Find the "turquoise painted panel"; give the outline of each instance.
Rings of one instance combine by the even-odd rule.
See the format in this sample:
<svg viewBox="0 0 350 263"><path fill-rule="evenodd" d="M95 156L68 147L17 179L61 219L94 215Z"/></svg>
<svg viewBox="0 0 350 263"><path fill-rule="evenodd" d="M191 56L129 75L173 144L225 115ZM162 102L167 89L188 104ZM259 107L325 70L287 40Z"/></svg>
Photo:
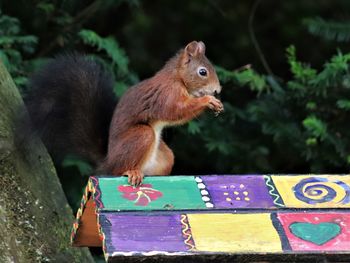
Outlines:
<svg viewBox="0 0 350 263"><path fill-rule="evenodd" d="M100 209L107 210L160 210L202 209L206 208L206 204L203 200L195 178L192 176L176 176L172 177L167 177L165 181L163 177L150 177L146 178L141 186L135 187L129 185L126 177L98 177L98 184L96 188L96 181L95 183L95 199L97 199L97 205Z"/></svg>

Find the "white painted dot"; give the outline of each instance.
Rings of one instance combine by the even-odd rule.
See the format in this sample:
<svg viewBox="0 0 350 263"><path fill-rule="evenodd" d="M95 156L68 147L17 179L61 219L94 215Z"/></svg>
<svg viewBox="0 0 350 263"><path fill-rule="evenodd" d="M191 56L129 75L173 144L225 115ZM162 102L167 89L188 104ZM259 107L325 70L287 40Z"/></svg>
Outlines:
<svg viewBox="0 0 350 263"><path fill-rule="evenodd" d="M206 202L211 200L210 199L210 198L206 196L204 196L203 195L202 200Z"/></svg>
<svg viewBox="0 0 350 263"><path fill-rule="evenodd" d="M228 192L224 192L224 193L222 194L226 196L230 194Z"/></svg>
<svg viewBox="0 0 350 263"><path fill-rule="evenodd" d="M239 195L239 192L235 191L234 192L235 195Z"/></svg>
<svg viewBox="0 0 350 263"><path fill-rule="evenodd" d="M235 188L235 185L230 185L230 188Z"/></svg>
<svg viewBox="0 0 350 263"><path fill-rule="evenodd" d="M206 204L205 202L206 207L211 208L212 208L215 206L211 203L207 202Z"/></svg>
<svg viewBox="0 0 350 263"><path fill-rule="evenodd" d="M204 195L208 195L209 194L208 191L204 190L201 190L201 194Z"/></svg>
<svg viewBox="0 0 350 263"><path fill-rule="evenodd" d="M243 191L243 194L246 196L248 196L248 192L247 191Z"/></svg>
<svg viewBox="0 0 350 263"><path fill-rule="evenodd" d="M205 187L206 186L202 183L199 183L198 186L199 189L204 189Z"/></svg>
<svg viewBox="0 0 350 263"><path fill-rule="evenodd" d="M200 177L196 177L195 180L195 181L199 183L203 181Z"/></svg>
<svg viewBox="0 0 350 263"><path fill-rule="evenodd" d="M232 199L228 197L227 196L226 201L230 202Z"/></svg>
<svg viewBox="0 0 350 263"><path fill-rule="evenodd" d="M240 184L240 186L239 186L241 189L245 187L244 184Z"/></svg>

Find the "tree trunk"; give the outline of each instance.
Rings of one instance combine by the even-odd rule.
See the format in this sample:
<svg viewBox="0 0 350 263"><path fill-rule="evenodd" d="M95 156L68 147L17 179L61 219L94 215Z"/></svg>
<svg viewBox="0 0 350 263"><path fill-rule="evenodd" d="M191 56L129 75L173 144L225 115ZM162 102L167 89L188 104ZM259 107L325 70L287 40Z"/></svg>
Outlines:
<svg viewBox="0 0 350 263"><path fill-rule="evenodd" d="M24 140L19 146L16 142L14 130L15 121L18 115L19 109L23 108L23 102L20 95L4 65L0 62L0 240L0 262L94 262L88 249L72 248L70 244L70 236L73 218L72 211L68 204L62 189L52 162L42 142L37 138ZM24 129L22 133L28 133Z"/></svg>

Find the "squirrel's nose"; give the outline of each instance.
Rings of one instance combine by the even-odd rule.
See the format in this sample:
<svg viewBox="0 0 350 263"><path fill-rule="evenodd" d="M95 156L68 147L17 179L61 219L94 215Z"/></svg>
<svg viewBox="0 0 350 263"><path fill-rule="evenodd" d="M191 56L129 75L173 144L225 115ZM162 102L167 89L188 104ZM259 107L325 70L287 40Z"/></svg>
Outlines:
<svg viewBox="0 0 350 263"><path fill-rule="evenodd" d="M222 88L220 87L222 86L218 86L214 88L214 95L218 95L221 91Z"/></svg>

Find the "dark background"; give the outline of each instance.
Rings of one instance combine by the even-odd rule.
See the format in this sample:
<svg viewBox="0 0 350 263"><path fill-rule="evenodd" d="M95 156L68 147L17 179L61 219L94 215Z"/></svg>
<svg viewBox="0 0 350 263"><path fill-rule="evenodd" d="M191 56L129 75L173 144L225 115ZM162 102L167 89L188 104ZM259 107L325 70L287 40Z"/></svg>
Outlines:
<svg viewBox="0 0 350 263"><path fill-rule="evenodd" d="M350 161L349 137L350 77L348 73L350 27L349 18L350 2L345 0L291 1L264 0L258 1L223 1L184 1L136 1L105 0L85 1L73 0L67 1L22 0L10 1L2 0L0 6L0 56L7 66L24 96L28 93L27 78L50 58L64 51L77 50L88 54L102 63L113 73L116 83L115 91L119 96L129 86L142 79L152 76L178 50L193 40L202 40L206 44L207 56L218 68L218 72L223 88L221 98L225 105L225 113L216 118L210 112L182 127L166 129L164 137L174 150L176 158L173 174L272 173L348 173ZM63 163L56 164L65 191L71 205L76 209L79 203L83 187L94 167L76 157L68 156Z"/></svg>

